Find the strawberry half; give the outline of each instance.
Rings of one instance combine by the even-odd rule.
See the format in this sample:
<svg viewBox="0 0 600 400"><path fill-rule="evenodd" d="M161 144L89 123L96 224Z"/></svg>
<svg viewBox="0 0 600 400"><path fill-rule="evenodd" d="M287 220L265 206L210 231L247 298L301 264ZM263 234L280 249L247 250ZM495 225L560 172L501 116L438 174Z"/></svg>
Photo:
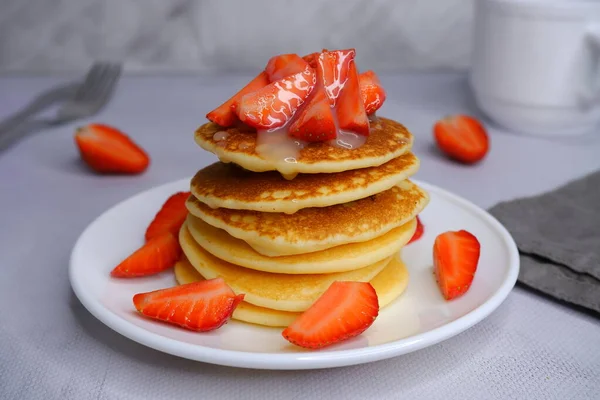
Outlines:
<svg viewBox="0 0 600 400"><path fill-rule="evenodd" d="M305 101L313 90L316 82L316 76L313 68L307 67L303 72L295 74L271 83L259 90L243 96L236 111L241 121L258 129L274 129L282 126L292 117L295 112Z"/></svg>
<svg viewBox="0 0 600 400"><path fill-rule="evenodd" d="M284 338L294 344L306 348L318 348L330 345L350 338L359 335L372 325L379 312L379 304L377 295L371 284L367 282L348 282L336 281L319 297L311 307L304 312L289 326L282 333Z"/></svg>
<svg viewBox="0 0 600 400"><path fill-rule="evenodd" d="M369 70L359 74L359 86L362 99L366 114L371 115L372 114L381 107L386 98L386 93L381 84L378 77L374 72Z"/></svg>
<svg viewBox="0 0 600 400"><path fill-rule="evenodd" d="M417 221L417 226L415 231L412 237L407 244L409 244L416 241L421 238L424 233L424 227L419 216L416 217Z"/></svg>
<svg viewBox="0 0 600 400"><path fill-rule="evenodd" d="M330 105L329 100L322 85L317 84L312 97L306 105L302 108L289 128L287 133L291 136L304 141L313 142L325 141L335 139L337 134L333 111Z"/></svg>
<svg viewBox="0 0 600 400"><path fill-rule="evenodd" d="M102 124L91 124L76 129L75 138L75 142L82 158L87 165L95 171L101 173L138 174L146 170L150 162L149 157L145 151L135 143L126 135L114 127Z"/></svg>
<svg viewBox="0 0 600 400"><path fill-rule="evenodd" d="M216 279L200 281L165 289L134 295L133 300L136 309L144 316L179 326L191 330L205 332L219 328L229 320L236 307L244 298L244 294L236 295L221 277Z"/></svg>
<svg viewBox="0 0 600 400"><path fill-rule="evenodd" d="M223 127L230 127L236 124L237 118L235 110L239 102L244 95L254 92L266 86L270 83L267 73L263 71L238 92L233 96L217 108L213 110L206 115L207 119Z"/></svg>
<svg viewBox="0 0 600 400"><path fill-rule="evenodd" d="M449 116L435 123L433 130L435 140L440 150L448 156L460 162L468 164L476 163L485 157L489 150L489 141L487 133L482 124L475 118L465 115L456 115L454 116Z"/></svg>
<svg viewBox="0 0 600 400"><path fill-rule="evenodd" d="M167 199L150 224L145 233L145 239L147 241L164 233L169 232L178 238L179 231L188 214L188 211L185 205L186 201L190 195L190 192L179 192L172 195Z"/></svg>
<svg viewBox="0 0 600 400"><path fill-rule="evenodd" d="M350 66L354 63L355 53L354 49L346 50L324 51L319 55L318 62L318 78L322 81L328 98L332 107L335 107L340 96L349 78L350 72Z"/></svg>
<svg viewBox="0 0 600 400"><path fill-rule="evenodd" d="M111 276L122 278L138 277L156 274L174 266L181 254L181 249L179 243L173 234L168 232L151 239L145 244L124 260L111 271Z"/></svg>
<svg viewBox="0 0 600 400"><path fill-rule="evenodd" d="M476 237L470 233L464 230L458 231L449 231L441 234L436 238L433 249L434 271L438 285L445 299L450 300L463 295L470 287L476 271L480 254L480 244Z"/></svg>
<svg viewBox="0 0 600 400"><path fill-rule="evenodd" d="M312 68L316 69L318 64L318 60L321 53L319 52L315 52L310 54L309 54L302 57L304 61L306 61Z"/></svg>
<svg viewBox="0 0 600 400"><path fill-rule="evenodd" d="M355 63L353 57L348 68L347 79L337 100L337 106L336 113L340 130L347 130L365 136L369 136L369 122L360 93L359 81Z"/></svg>
<svg viewBox="0 0 600 400"><path fill-rule="evenodd" d="M268 62L265 70L271 83L272 82L279 80L288 76L303 72L310 65L297 54L282 54L271 58Z"/></svg>

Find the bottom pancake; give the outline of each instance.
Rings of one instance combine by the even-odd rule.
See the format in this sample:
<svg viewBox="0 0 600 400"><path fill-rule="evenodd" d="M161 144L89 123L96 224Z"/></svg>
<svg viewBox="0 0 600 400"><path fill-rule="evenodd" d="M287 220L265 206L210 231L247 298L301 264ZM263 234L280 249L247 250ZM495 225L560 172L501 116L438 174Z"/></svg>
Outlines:
<svg viewBox="0 0 600 400"><path fill-rule="evenodd" d="M409 278L408 272L404 264L399 257L394 257L391 261L371 282L378 296L380 308L387 306L402 294L407 287ZM280 311L254 305L243 301L238 305L233 314L232 318L244 322L273 327L285 327L290 325L302 312ZM175 266L174 270L176 282L181 285L205 279L190 263L184 256Z"/></svg>
<svg viewBox="0 0 600 400"><path fill-rule="evenodd" d="M394 256L391 256L365 267L350 271L326 274L282 274L259 271L238 266L220 259L212 255L196 242L187 227L187 223L184 223L180 231L179 240L184 254L197 271L207 279L211 279L220 276L225 280L235 293L244 293L247 302L258 306L285 311L299 312L307 310L319 296L330 286L333 281L355 281L368 282L381 272Z"/></svg>

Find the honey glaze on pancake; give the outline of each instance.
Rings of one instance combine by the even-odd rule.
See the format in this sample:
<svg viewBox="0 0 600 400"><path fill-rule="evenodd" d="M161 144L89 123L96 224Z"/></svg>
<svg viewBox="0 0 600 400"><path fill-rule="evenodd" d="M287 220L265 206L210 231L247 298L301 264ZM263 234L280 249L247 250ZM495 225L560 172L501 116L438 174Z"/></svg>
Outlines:
<svg viewBox="0 0 600 400"><path fill-rule="evenodd" d="M186 205L191 214L200 218L210 225L223 229L236 238L244 240L259 253L268 256L277 256L308 253L325 249L348 243L367 241L386 233L393 229L406 223L416 215L428 204L429 198L426 192L410 181L404 181L388 190L366 198L347 203L320 208L316 207L302 209L292 214L262 212L221 208L213 209L191 196L187 199Z"/></svg>
<svg viewBox="0 0 600 400"><path fill-rule="evenodd" d="M256 132L251 128L239 126L226 129L212 122L202 125L195 133L195 140L203 149L215 153L222 162L233 162L251 171L258 172L277 170L289 178L293 178L297 173L331 173L354 169L378 166L409 151L412 146L413 136L402 124L380 116L377 121L371 124L371 132L363 146L352 149L348 149L341 145L335 146L325 142L319 142L304 144L299 144L297 154L287 161L285 154L278 155L272 159L263 159L264 150L256 150L259 145ZM280 133L269 140L291 142L291 138L284 137Z"/></svg>
<svg viewBox="0 0 600 400"><path fill-rule="evenodd" d="M411 153L407 153L380 166L346 171L333 174L301 174L291 181L283 178L280 173L273 171L258 173L248 171L234 164L215 163L198 171L191 181L191 191L197 199L213 208L221 207L235 209L242 209L266 212L278 212L293 213L305 207L323 207L356 200L387 190L416 173L419 167L419 160Z"/></svg>

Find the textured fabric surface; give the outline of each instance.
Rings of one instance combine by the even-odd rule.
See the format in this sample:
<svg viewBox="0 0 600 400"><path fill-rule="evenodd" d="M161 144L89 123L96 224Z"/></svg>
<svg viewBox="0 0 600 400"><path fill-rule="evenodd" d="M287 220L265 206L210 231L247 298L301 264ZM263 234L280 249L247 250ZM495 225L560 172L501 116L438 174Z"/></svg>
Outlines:
<svg viewBox="0 0 600 400"><path fill-rule="evenodd" d="M490 210L507 228L513 236L521 254L521 269L519 275L519 281L533 288L562 300L600 312L600 171L577 180L549 193L537 196L499 204Z"/></svg>
<svg viewBox="0 0 600 400"><path fill-rule="evenodd" d="M440 344L397 358L359 366L317 371L252 371L198 363L157 352L118 335L90 315L74 296L68 282L67 269L70 251L80 232L99 214L121 200L156 185L185 177L215 159L192 143L191 135L210 106L249 78L124 77L113 100L94 121L108 122L125 130L152 155L152 165L144 175L133 177L92 176L79 162L72 137L75 124L50 130L29 138L0 156L0 400L219 399L338 399L545 399L594 399L600 391L600 320L518 287L493 314L469 330ZM469 168L451 162L432 150L431 129L432 122L447 112L474 112L467 94L464 75L407 75L382 78L390 94L382 114L401 120L416 134L415 152L422 162L418 178L455 192L486 208L505 200L541 193L599 168L600 135L563 142L524 138L490 127L493 149L486 161ZM0 78L0 113L12 112L41 90L60 82L55 78Z"/></svg>
<svg viewBox="0 0 600 400"><path fill-rule="evenodd" d="M1 0L0 5L0 70L19 71L58 71L87 69L94 60L101 58L126 61L128 70L145 71L155 70L209 72L261 70L273 54L294 52L309 53L323 48L357 48L361 68L395 71L418 68L464 68L469 64L474 0L313 0L309 2L289 0L142 0Z"/></svg>

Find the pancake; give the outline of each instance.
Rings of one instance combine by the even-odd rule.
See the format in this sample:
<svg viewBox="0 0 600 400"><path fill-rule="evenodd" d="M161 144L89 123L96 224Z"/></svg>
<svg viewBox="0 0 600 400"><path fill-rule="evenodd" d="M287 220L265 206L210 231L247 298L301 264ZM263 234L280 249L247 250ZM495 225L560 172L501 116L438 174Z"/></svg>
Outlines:
<svg viewBox="0 0 600 400"><path fill-rule="evenodd" d="M221 161L235 163L248 170L256 172L273 171L277 170L291 178L298 173L332 173L381 165L410 151L413 141L413 136L404 126L399 123L389 119L379 117L377 121L371 123L371 133L363 145L354 149L336 147L324 142L310 143L298 151L274 156L263 150L257 140L257 134L248 128L224 128L211 122L200 126L195 133L195 141L204 149L217 155ZM294 142L289 138L287 145ZM281 137L285 141L285 134Z"/></svg>
<svg viewBox="0 0 600 400"><path fill-rule="evenodd" d="M220 207L232 209L255 210L255 211L293 213L303 208L312 207L322 207L345 203L370 196L389 189L416 173L419 167L419 160L411 152L392 160L380 166L346 171L333 174L301 174L292 180L284 179L279 172L256 173L245 170L233 164L215 163L197 172L190 184L191 192L197 199L211 207L216 208Z"/></svg>
<svg viewBox="0 0 600 400"><path fill-rule="evenodd" d="M337 280L350 281L370 281L388 264L392 257L386 258L366 267L351 271L329 274L314 274L298 275L269 273L246 268L235 265L214 257L195 242L188 229L185 222L180 231L179 239L184 254L197 271L208 280L221 276L235 293L244 293L246 302L259 306L284 311L304 311L327 289L332 282Z"/></svg>
<svg viewBox="0 0 600 400"><path fill-rule="evenodd" d="M236 265L251 269L274 273L293 274L308 274L331 273L354 270L365 267L395 254L411 239L416 228L416 219L411 220L402 226L395 228L383 235L369 241L347 244L312 253L277 257L267 257L257 252L245 242L230 235L225 231L214 227L189 214L186 222L188 229L195 241L207 251L216 257Z"/></svg>
<svg viewBox="0 0 600 400"><path fill-rule="evenodd" d="M409 277L407 269L399 257L395 257L371 282L378 295L380 309L388 305L403 293L407 286ZM287 327L302 313L298 312L280 311L257 306L243 301L238 305L233 314L232 318L237 320L255 324L276 327ZM176 281L180 284L185 284L204 279L200 273L184 258L175 265L174 270Z"/></svg>
<svg viewBox="0 0 600 400"><path fill-rule="evenodd" d="M191 214L201 219L210 225L227 231L231 236L243 240L259 253L268 257L309 253L327 249L345 244L371 240L384 234L395 228L405 224L416 216L429 202L428 194L410 181L404 181L389 190L349 203L319 208L304 208L293 214L275 213L267 213L245 210L234 210L223 208L213 209L191 196L187 200L186 205Z"/></svg>

